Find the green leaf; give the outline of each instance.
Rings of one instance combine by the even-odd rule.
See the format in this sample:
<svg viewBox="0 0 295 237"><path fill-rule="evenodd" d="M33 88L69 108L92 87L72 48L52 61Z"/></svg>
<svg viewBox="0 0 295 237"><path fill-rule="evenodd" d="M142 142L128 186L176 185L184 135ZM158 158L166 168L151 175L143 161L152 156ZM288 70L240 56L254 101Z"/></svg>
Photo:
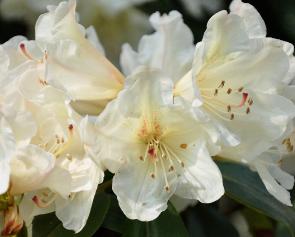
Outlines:
<svg viewBox="0 0 295 237"><path fill-rule="evenodd" d="M106 216L102 225L105 228L114 231L114 232L123 233L125 227L125 223L127 219L120 208L117 201L116 196L112 195L110 195L110 198L111 202L109 210Z"/></svg>
<svg viewBox="0 0 295 237"><path fill-rule="evenodd" d="M251 208L276 220L285 223L288 228L290 232L291 236L295 237L295 209L294 209L283 204L270 195L263 184L257 173L252 171L245 166L238 164L227 162L221 162L217 162L217 163L223 175L225 189L227 195L239 202Z"/></svg>
<svg viewBox="0 0 295 237"><path fill-rule="evenodd" d="M292 236L289 231L288 227L285 224L279 223L278 224L275 231L275 237L292 237Z"/></svg>
<svg viewBox="0 0 295 237"><path fill-rule="evenodd" d="M169 204L168 209L159 216L156 220L149 222L132 221L128 221L127 227L123 233L123 237L139 237L137 236L144 237L188 237L188 233L181 218L177 212L171 204Z"/></svg>
<svg viewBox="0 0 295 237"><path fill-rule="evenodd" d="M54 213L49 214L45 215L41 215L36 217L33 222L33 237L91 237L100 227L105 217L110 205L110 199L109 195L102 193L96 195L93 203L91 212L86 225L82 231L77 234L73 234L75 232L64 229L61 222L57 219Z"/></svg>
<svg viewBox="0 0 295 237"><path fill-rule="evenodd" d="M207 237L225 236L228 237L240 237L237 231L234 227L229 221L227 217L222 214L216 209L209 205L199 204L194 207L188 209L185 213L185 218L188 229L190 236ZM214 226L214 228L211 227Z"/></svg>

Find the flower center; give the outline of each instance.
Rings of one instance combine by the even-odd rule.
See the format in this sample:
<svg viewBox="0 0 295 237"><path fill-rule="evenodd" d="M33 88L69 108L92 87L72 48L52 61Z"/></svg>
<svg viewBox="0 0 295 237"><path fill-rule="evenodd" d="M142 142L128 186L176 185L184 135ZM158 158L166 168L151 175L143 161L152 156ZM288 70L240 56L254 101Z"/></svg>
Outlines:
<svg viewBox="0 0 295 237"><path fill-rule="evenodd" d="M204 107L214 114L220 118L224 120L229 121L233 120L238 117L241 116L249 115L251 111L251 107L254 102L253 100L245 90L243 87L237 88L233 88L229 86L226 86L226 82L223 80L215 87L206 86L206 85L202 78L201 80L196 80L204 103Z"/></svg>
<svg viewBox="0 0 295 237"><path fill-rule="evenodd" d="M163 131L158 123L154 121L151 126L147 126L146 122L143 123L143 126L138 134L140 141L146 145L144 155L139 157L140 160L144 162L149 162L152 164L152 168L150 170L150 178L154 179L161 175L163 175L165 181L165 185L164 189L168 192L170 191L170 187L167 176L171 172L176 172L176 170L185 166L184 162L181 159L177 154L174 147L171 147L163 141ZM187 149L187 144L180 144L179 148L183 149Z"/></svg>

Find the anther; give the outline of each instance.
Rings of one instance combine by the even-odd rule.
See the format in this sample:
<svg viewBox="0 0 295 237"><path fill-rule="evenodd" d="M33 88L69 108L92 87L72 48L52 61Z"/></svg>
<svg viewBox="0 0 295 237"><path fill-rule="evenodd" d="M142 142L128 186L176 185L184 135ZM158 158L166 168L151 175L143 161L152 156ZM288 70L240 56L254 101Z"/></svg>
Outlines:
<svg viewBox="0 0 295 237"><path fill-rule="evenodd" d="M181 143L180 148L185 149L187 148L187 144L182 144Z"/></svg>
<svg viewBox="0 0 295 237"><path fill-rule="evenodd" d="M247 107L246 112L246 114L249 114L250 113L250 109L251 108Z"/></svg>
<svg viewBox="0 0 295 237"><path fill-rule="evenodd" d="M169 186L165 186L165 189L168 193L170 189Z"/></svg>
<svg viewBox="0 0 295 237"><path fill-rule="evenodd" d="M73 124L69 124L68 128L71 132L72 131L74 127Z"/></svg>
<svg viewBox="0 0 295 237"><path fill-rule="evenodd" d="M250 98L249 97L248 104L251 106L253 104L253 100Z"/></svg>
<svg viewBox="0 0 295 237"><path fill-rule="evenodd" d="M143 157L144 156L140 156L139 158L142 162L144 160Z"/></svg>
<svg viewBox="0 0 295 237"><path fill-rule="evenodd" d="M244 88L242 87L241 87L237 90L240 92L242 92Z"/></svg>
<svg viewBox="0 0 295 237"><path fill-rule="evenodd" d="M184 167L184 162L181 162L181 166Z"/></svg>
<svg viewBox="0 0 295 237"><path fill-rule="evenodd" d="M227 94L229 94L233 91L231 90L233 89L229 88L228 87Z"/></svg>
<svg viewBox="0 0 295 237"><path fill-rule="evenodd" d="M225 84L225 81L222 81L218 88L223 88Z"/></svg>
<svg viewBox="0 0 295 237"><path fill-rule="evenodd" d="M227 107L227 111L230 112L231 112L231 106L229 104Z"/></svg>
<svg viewBox="0 0 295 237"><path fill-rule="evenodd" d="M234 114L232 113L230 117L230 120L233 120L234 118Z"/></svg>
<svg viewBox="0 0 295 237"><path fill-rule="evenodd" d="M151 178L155 179L155 174L153 173L149 176L151 176Z"/></svg>
<svg viewBox="0 0 295 237"><path fill-rule="evenodd" d="M218 89L215 89L214 96L217 96L218 94Z"/></svg>
<svg viewBox="0 0 295 237"><path fill-rule="evenodd" d="M169 170L167 171L171 172L174 171L174 166L170 166Z"/></svg>

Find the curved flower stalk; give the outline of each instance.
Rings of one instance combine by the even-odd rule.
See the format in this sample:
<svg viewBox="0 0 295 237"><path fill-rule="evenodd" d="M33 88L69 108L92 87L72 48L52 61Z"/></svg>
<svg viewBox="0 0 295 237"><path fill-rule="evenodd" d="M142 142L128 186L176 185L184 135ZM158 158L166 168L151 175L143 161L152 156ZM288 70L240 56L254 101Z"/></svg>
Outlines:
<svg viewBox="0 0 295 237"><path fill-rule="evenodd" d="M156 30L153 35L143 37L136 52L127 45L123 47L121 62L123 70L127 75L138 67L144 65L161 69L165 75L170 76L174 82L174 104L180 104L192 112L195 116L199 116L211 123L219 134L218 138L222 148L218 155L226 158L245 163L251 166L260 155L276 144L278 140L282 138L287 130L290 122L294 116L295 109L294 104L280 92L286 89L286 81L294 77L294 62L292 46L286 42L266 37L266 28L261 17L254 7L237 0L231 4L231 13L222 11L214 15L209 21L203 40L196 45L195 58L192 63L190 50L193 46L191 33L182 22L181 16L177 13L172 12L167 16L159 17L158 13L150 17ZM284 199L279 199L285 203L291 204ZM174 60L175 64L165 63ZM165 65L175 65L179 66L168 67ZM192 70L188 65L193 64ZM175 67L182 72L175 71ZM158 42L156 48L154 41Z"/></svg>
<svg viewBox="0 0 295 237"><path fill-rule="evenodd" d="M124 78L121 74L103 55L89 40L84 37L87 32L82 26L77 23L75 11L76 5L75 1L61 2L57 7L51 6L48 13L41 15L38 20L36 26L36 42L47 51L46 70L46 83L63 90L72 101L73 106L79 113L89 113L98 114L104 107L108 101L112 100L123 87Z"/></svg>
<svg viewBox="0 0 295 237"><path fill-rule="evenodd" d="M107 55L113 62L117 62L121 51L121 45L126 42L135 45L142 35L150 31L150 26L148 23L148 17L142 12L136 9L136 6L147 2L150 0L79 0L77 6L79 14L79 19L82 24L88 26L93 25L96 29L103 44L106 48ZM34 25L39 15L47 11L47 6L52 5L57 5L62 1L58 0L44 0L40 1L28 0L3 0L0 4L1 15L7 19L20 19L25 21L28 25L32 36L34 33ZM110 37L113 40L110 42Z"/></svg>
<svg viewBox="0 0 295 237"><path fill-rule="evenodd" d="M4 155L5 173L5 179L1 180L1 194L8 196L7 207L3 210L6 221L6 213L10 213L9 208L16 207L14 214L16 222L19 222L19 218L24 219L29 226L34 215L55 211L57 216L63 223L65 228L79 232L84 226L89 214L97 186L103 179L103 169L91 160L84 146L83 138L80 131L81 117L70 108L67 96L61 91L47 84L44 76L45 72L45 62L47 58L47 52L41 50L34 42L26 41L22 38L15 38L3 45L2 48L7 58L7 67L3 68L1 82L6 85L4 89L5 93L1 94L1 117L2 121L1 136L1 151ZM11 153L4 142L8 143L10 136L13 145ZM4 226L3 231L12 234L17 228L8 231L9 226ZM15 201L17 197L25 196L20 203ZM1 167L3 163L1 159Z"/></svg>
<svg viewBox="0 0 295 237"><path fill-rule="evenodd" d="M106 168L115 173L113 180L113 190L117 196L121 208L127 217L131 219L138 219L142 221L149 221L157 218L159 214L167 208L167 202L173 194L189 199L194 199L206 203L212 202L220 198L224 192L220 171L211 158L206 144L212 144L211 138L203 126L202 122L196 123L189 113L179 107L170 106L172 97L172 81L159 71L146 68L142 68L127 79L127 88L120 92L117 98L108 104L106 108L99 116L96 125L99 136L96 144L100 146L100 153L98 158ZM113 111L117 111L115 115Z"/></svg>

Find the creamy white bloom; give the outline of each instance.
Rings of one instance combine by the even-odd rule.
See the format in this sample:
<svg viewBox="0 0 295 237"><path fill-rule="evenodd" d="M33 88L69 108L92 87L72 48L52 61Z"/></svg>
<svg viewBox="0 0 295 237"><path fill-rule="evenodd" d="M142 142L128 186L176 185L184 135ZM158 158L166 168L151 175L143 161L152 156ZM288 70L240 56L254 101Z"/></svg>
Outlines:
<svg viewBox="0 0 295 237"><path fill-rule="evenodd" d="M100 147L100 152L98 158L109 170L115 173L113 180L113 190L117 196L121 208L128 218L149 221L157 218L159 214L167 208L167 202L173 194L189 199L194 199L206 203L212 202L220 198L224 192L220 171L211 158L206 145L211 142L209 135L203 127L202 121L198 124L190 114L180 108L167 106L172 101L172 81L159 71L147 68L143 68L128 78L126 89L119 93L118 97L108 104L106 108L98 118L96 125L99 135L97 143Z"/></svg>
<svg viewBox="0 0 295 237"><path fill-rule="evenodd" d="M1 190L11 197L21 195L29 196L31 200L20 204L21 210L20 216L26 220L26 224L30 225L33 215L54 211L59 219L63 222L65 228L79 232L84 226L88 217L97 186L103 179L103 170L89 158L88 154L84 148L84 142L80 130L81 116L74 112L69 105L69 99L63 92L47 84L45 77L45 62L47 58L47 52L38 47L35 42L21 39L13 39L1 47L6 51L9 61L7 68L3 70L2 79L5 93L1 94L2 123L1 138L5 139L9 138L10 131L6 128L10 125L14 143L13 152L4 164L7 172L4 185L1 182ZM1 153L5 154L9 152L6 144L9 140L1 143ZM39 207L37 212L34 206ZM9 181L9 189L6 187ZM5 119L10 124L5 123Z"/></svg>
<svg viewBox="0 0 295 237"><path fill-rule="evenodd" d="M191 50L193 43L190 30L183 24L179 14L172 12L167 16L159 17L158 13L150 17L157 32L149 36L144 36L139 45L137 53L128 46L124 46L121 61L122 67L125 74L129 74L140 66L145 65L162 70L164 74L173 79L174 83L174 104L181 104L197 116L211 122L218 143L222 145L222 149L219 155L252 165L255 160L260 161L259 155L273 146L284 136L294 115L294 104L287 98L286 93L292 95L293 89L285 86L294 76L294 67L293 46L286 42L266 37L266 28L260 14L249 4L245 4L237 0L231 4L231 14L223 11L216 14L210 19L202 42L197 43L194 62L191 58ZM281 201L289 204L288 198L283 191ZM270 164L274 166L275 162L270 162L265 168L266 170ZM276 182L275 177L271 177L272 183ZM194 63L191 71L189 64ZM169 62L174 60L174 64Z"/></svg>
<svg viewBox="0 0 295 237"><path fill-rule="evenodd" d="M0 181L0 194L4 193L8 190L10 181L9 177L11 172L9 163L17 150L29 144L30 140L36 132L36 126L32 119L32 115L26 110L25 103L15 89L16 85L13 74L18 73L19 68L16 62L17 59L15 51L18 43L25 38L19 37L15 37L0 47L1 53L1 74L0 83L1 87L0 92L1 92L0 101L0 119L1 123L0 136L1 144L0 149L1 157L0 164L1 168Z"/></svg>
<svg viewBox="0 0 295 237"><path fill-rule="evenodd" d="M85 29L77 23L75 10L76 6L75 1L61 2L58 6L50 6L49 12L40 16L36 24L36 42L47 51L46 66L46 83L52 85L65 91L68 97L70 98L75 109L82 113L84 112L97 114L102 110L108 101L116 97L117 93L122 89L124 79L120 72L108 61L90 41L85 38Z"/></svg>
<svg viewBox="0 0 295 237"><path fill-rule="evenodd" d="M288 122L294 117L295 108L292 102L278 93L279 88L283 85L284 78L288 75L290 67L289 57L282 46L273 39L266 38L265 26L258 12L250 5L237 0L232 3L232 12L228 14L224 11L219 12L209 20L202 42L197 44L193 68L191 72L192 76L188 73L179 83L192 80L195 85L195 96L194 104L198 104L222 133L229 144L233 144L233 137L241 143L236 147L224 147L220 155L232 159L247 162L253 159L262 152L268 149L276 139L283 135L287 127Z"/></svg>

